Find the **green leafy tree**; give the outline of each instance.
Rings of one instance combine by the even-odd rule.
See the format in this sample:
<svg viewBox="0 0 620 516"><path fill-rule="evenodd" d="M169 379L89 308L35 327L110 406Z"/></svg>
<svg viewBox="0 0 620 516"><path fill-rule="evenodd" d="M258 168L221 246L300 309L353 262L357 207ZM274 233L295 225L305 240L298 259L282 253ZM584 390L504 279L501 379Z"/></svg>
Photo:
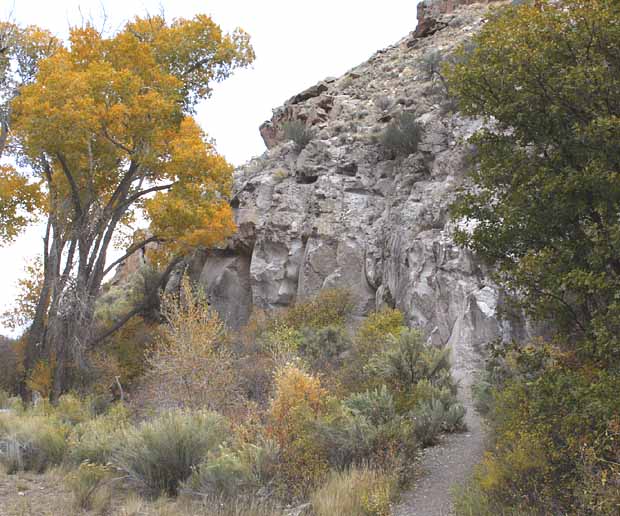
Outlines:
<svg viewBox="0 0 620 516"><path fill-rule="evenodd" d="M501 8L445 70L450 89L465 114L486 120L486 126L471 139L473 154L472 188L463 191L453 210L464 223L457 239L496 266L498 282L510 291L530 316L554 323L556 335L551 343L529 345L501 354L493 352L489 377L493 383L490 415L493 443L475 477L478 491L476 514L494 514L523 511L544 514L617 514L620 497L618 390L620 347L620 27L620 3L614 0L538 0Z"/></svg>
<svg viewBox="0 0 620 516"><path fill-rule="evenodd" d="M531 316L555 322L566 338L588 354L617 360L620 352L620 132L620 3L612 0L567 0L561 3L543 0L501 9L454 61L457 63L445 70L451 93L457 97L463 113L487 120L487 125L472 138L475 166L471 176L474 187L462 194L455 206L454 214L468 222L458 234L458 240L498 267L500 283L515 293Z"/></svg>

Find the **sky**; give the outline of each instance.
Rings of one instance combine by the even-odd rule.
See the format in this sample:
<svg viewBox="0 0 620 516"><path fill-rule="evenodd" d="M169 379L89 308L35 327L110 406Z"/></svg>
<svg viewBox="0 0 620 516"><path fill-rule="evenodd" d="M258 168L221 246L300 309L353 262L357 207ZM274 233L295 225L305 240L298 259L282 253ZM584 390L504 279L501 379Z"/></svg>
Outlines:
<svg viewBox="0 0 620 516"><path fill-rule="evenodd" d="M197 117L202 127L216 142L218 151L234 165L239 165L264 152L265 148L258 130L260 124L271 117L271 111L293 95L329 76L339 76L367 59L376 51L394 43L414 29L416 24L416 0L387 0L368 2L349 0L310 0L303 2L291 0L208 0L202 1L168 0L0 0L0 16L3 20L10 16L19 23L38 25L65 39L70 26L81 24L84 19L100 24L105 15L107 30L113 32L135 15L164 12L168 19L180 17L189 18L198 13L206 13L227 32L239 26L249 33L257 58L250 68L236 71L232 77L215 86L212 97L199 106ZM41 246L41 229L33 228L11 245L0 249L0 311L10 305L16 293L16 283L28 261L38 253ZM9 334L0 321L0 334Z"/></svg>

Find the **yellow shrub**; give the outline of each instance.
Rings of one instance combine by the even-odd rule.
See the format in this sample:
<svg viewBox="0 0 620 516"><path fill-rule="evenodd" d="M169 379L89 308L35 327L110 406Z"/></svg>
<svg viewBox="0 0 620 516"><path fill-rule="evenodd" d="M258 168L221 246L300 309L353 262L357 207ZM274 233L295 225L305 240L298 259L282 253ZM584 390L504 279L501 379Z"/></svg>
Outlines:
<svg viewBox="0 0 620 516"><path fill-rule="evenodd" d="M322 328L328 326L336 326L343 325L354 307L353 303L351 293L343 289L324 289L317 296L300 302L289 308L282 315L282 320L289 326L293 328L300 329L304 327L315 328Z"/></svg>
<svg viewBox="0 0 620 516"><path fill-rule="evenodd" d="M53 368L48 361L39 360L31 371L26 382L28 389L33 392L38 392L44 399L49 397L52 387L52 376Z"/></svg>
<svg viewBox="0 0 620 516"><path fill-rule="evenodd" d="M263 349L271 358L275 364L284 364L288 361L292 360L296 355L303 336L299 331L278 320L268 332L262 337Z"/></svg>
<svg viewBox="0 0 620 516"><path fill-rule="evenodd" d="M168 293L161 297L161 311L167 322L162 328L155 345L147 357L147 363L150 369L149 376L162 388L161 397L184 407L203 408L220 412L232 413L239 402L239 392L238 379L233 368L233 354L229 348L224 325L215 310L211 309L203 291L195 291L189 283L188 279L184 277L181 287L181 301Z"/></svg>
<svg viewBox="0 0 620 516"><path fill-rule="evenodd" d="M87 421L93 416L90 408L90 404L88 400L83 400L72 394L65 394L59 398L58 403L54 411L63 422L73 425Z"/></svg>
<svg viewBox="0 0 620 516"><path fill-rule="evenodd" d="M544 478L550 468L546 452L550 447L550 443L545 443L541 436L524 432L525 433L514 433L511 437L512 442L503 444L499 455L486 454L479 472L479 481L482 488L489 493L496 493L510 486L517 491L519 490L531 493L537 480ZM506 439L511 438L505 434Z"/></svg>
<svg viewBox="0 0 620 516"><path fill-rule="evenodd" d="M291 432L299 426L298 415L302 413L315 418L322 414L326 406L327 391L321 387L320 379L305 372L295 365L289 364L277 371L275 379L276 389L276 394L271 404L270 411L272 422L272 431L282 445L292 438Z"/></svg>
<svg viewBox="0 0 620 516"><path fill-rule="evenodd" d="M365 352L374 352L379 348L381 343L391 336L398 337L405 327L403 313L396 309L386 308L373 313L366 318L357 331L355 341L357 348Z"/></svg>
<svg viewBox="0 0 620 516"><path fill-rule="evenodd" d="M275 376L276 393L269 410L269 420L268 433L278 444L282 452L281 475L288 489L294 496L300 494L313 485L326 473L328 466L325 451L321 449L313 433L313 423L326 411L328 399L326 390L322 387L319 379L303 371L293 364L289 364L280 369Z"/></svg>

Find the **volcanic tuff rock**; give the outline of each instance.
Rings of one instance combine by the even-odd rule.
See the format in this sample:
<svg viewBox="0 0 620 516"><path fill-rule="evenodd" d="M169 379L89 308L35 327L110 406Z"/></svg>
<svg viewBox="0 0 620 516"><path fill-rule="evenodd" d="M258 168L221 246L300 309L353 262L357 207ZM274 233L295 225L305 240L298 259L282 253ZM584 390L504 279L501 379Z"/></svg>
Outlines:
<svg viewBox="0 0 620 516"><path fill-rule="evenodd" d="M359 315L386 304L403 310L408 323L421 327L433 342L451 344L458 355L469 353L469 349L498 336L520 338L526 330L519 324L500 323L495 315L502 297L483 266L452 241L448 208L464 178L469 147L466 140L482 123L458 115L446 94L440 75L431 73L430 63L446 56L482 26L488 7L479 3L454 9L459 4L470 4L469 0L425 3L419 13L421 21L438 29L427 37L418 30L338 78L328 78L287 101L260 130L269 150L235 171L233 204L239 231L225 249L205 251L194 256L189 267L191 276L205 284L213 304L233 327L245 322L253 306L268 308L285 306L328 287L345 287L353 291ZM416 153L402 157L391 156L381 144L381 134L393 118L403 111L415 113L423 134ZM301 150L284 136L286 121L300 120L313 131L313 139Z"/></svg>

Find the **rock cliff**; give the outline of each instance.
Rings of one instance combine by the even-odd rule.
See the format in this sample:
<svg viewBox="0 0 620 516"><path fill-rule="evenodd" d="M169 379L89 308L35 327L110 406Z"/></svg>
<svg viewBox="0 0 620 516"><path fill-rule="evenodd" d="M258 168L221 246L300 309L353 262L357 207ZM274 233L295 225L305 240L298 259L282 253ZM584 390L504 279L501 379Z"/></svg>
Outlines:
<svg viewBox="0 0 620 516"><path fill-rule="evenodd" d="M520 338L525 330L520 324L501 323L495 315L503 298L483 267L472 255L454 244L448 208L464 179L469 151L466 139L481 126L479 121L464 118L454 110L434 65L480 28L489 9L485 2L472 4L469 0L440 0L421 3L418 29L394 45L378 52L340 78L327 78L287 101L260 129L268 151L235 171L234 205L239 232L225 249L205 251L194 256L189 267L190 274L205 285L213 304L233 327L245 322L253 306L268 308L285 306L327 287L346 287L354 293L359 315L386 304L403 310L408 323L421 327L434 342L452 345L458 356L497 336ZM380 141L384 130L400 112L414 113L422 134L416 153L397 157L388 153ZM302 121L313 137L303 149L285 137L287 122Z"/></svg>

